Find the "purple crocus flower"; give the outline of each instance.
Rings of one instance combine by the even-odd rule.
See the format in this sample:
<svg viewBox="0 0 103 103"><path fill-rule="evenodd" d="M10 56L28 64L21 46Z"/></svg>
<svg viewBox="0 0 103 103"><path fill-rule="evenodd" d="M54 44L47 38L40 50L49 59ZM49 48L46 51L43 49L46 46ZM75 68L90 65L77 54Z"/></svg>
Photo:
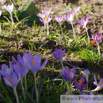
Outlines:
<svg viewBox="0 0 103 103"><path fill-rule="evenodd" d="M4 78L5 84L11 87L16 87L20 79L17 77L17 76L13 71L13 74L12 75L6 74L6 76Z"/></svg>
<svg viewBox="0 0 103 103"><path fill-rule="evenodd" d="M13 65L11 61L10 63L10 68L7 68L9 67L5 64L2 64L1 68L3 69L1 71L0 69L0 74L5 77L7 73L8 74L11 75L13 72L13 66L11 65Z"/></svg>
<svg viewBox="0 0 103 103"><path fill-rule="evenodd" d="M100 41L102 37L102 34L99 34L98 32L94 35L92 35L92 39L98 44Z"/></svg>
<svg viewBox="0 0 103 103"><path fill-rule="evenodd" d="M81 77L80 81L79 79L79 84L77 81L75 77L74 78L74 83L76 87L77 88L81 91L80 92L82 91L84 87L86 87L89 82L89 80L85 85L84 82L84 77Z"/></svg>
<svg viewBox="0 0 103 103"><path fill-rule="evenodd" d="M76 68L74 66L72 70L71 70L68 68L62 70L61 75L66 81L71 81L74 77L76 72Z"/></svg>
<svg viewBox="0 0 103 103"><path fill-rule="evenodd" d="M14 63L15 63L13 66L14 71L18 74L19 73L21 78L23 78L28 73L29 69L25 66L23 59L20 54L17 55L17 60L12 56L12 59ZM27 56L27 53L25 52L23 53L23 57L25 56L26 57ZM18 61L17 61L18 60ZM16 65L15 64L16 64Z"/></svg>
<svg viewBox="0 0 103 103"><path fill-rule="evenodd" d="M80 10L80 6L78 7L74 6L71 8L72 12L76 12Z"/></svg>
<svg viewBox="0 0 103 103"><path fill-rule="evenodd" d="M92 91L92 92L101 90L103 87L103 79L100 80L99 85L97 82L95 74L94 73L94 78L95 82L94 83L93 81L94 85L98 86L93 90Z"/></svg>
<svg viewBox="0 0 103 103"><path fill-rule="evenodd" d="M57 48L56 47L54 52L52 52L54 56L57 60L62 61L62 59L65 54L65 48L63 52L61 47L60 50Z"/></svg>
<svg viewBox="0 0 103 103"><path fill-rule="evenodd" d="M63 16L58 16L60 17L55 16L55 21L59 23L60 24L61 24L63 20Z"/></svg>
<svg viewBox="0 0 103 103"><path fill-rule="evenodd" d="M1 0L1 4L4 4L6 1L7 0Z"/></svg>
<svg viewBox="0 0 103 103"><path fill-rule="evenodd" d="M15 72L18 76L19 73L20 75L21 80L28 72L28 68L25 66L23 66L18 63L18 64L15 65L14 63L13 68Z"/></svg>
<svg viewBox="0 0 103 103"><path fill-rule="evenodd" d="M10 14L11 16L14 6L13 2L11 5L6 5L8 6L4 5L4 9L6 9Z"/></svg>
<svg viewBox="0 0 103 103"><path fill-rule="evenodd" d="M51 20L52 18L49 17L51 16L46 16L41 19L39 20L42 22L47 25Z"/></svg>
<svg viewBox="0 0 103 103"><path fill-rule="evenodd" d="M66 15L64 15L64 19L67 21L72 22L74 18L74 13L69 13Z"/></svg>
<svg viewBox="0 0 103 103"><path fill-rule="evenodd" d="M87 16L85 20L83 16L82 19L83 20L78 20L78 22L77 23L84 26L86 29L87 22L88 24L89 17Z"/></svg>
<svg viewBox="0 0 103 103"><path fill-rule="evenodd" d="M47 58L41 66L41 58L40 54L37 54L33 57L31 53L30 52L25 56L23 56L23 59L24 63L28 69L30 69L34 74L36 72L44 66L45 66L48 60Z"/></svg>

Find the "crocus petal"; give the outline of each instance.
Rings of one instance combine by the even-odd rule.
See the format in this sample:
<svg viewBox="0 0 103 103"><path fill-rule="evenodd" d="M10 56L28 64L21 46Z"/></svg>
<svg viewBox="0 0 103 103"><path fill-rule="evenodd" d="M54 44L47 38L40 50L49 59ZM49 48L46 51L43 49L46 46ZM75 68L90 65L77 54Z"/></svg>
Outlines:
<svg viewBox="0 0 103 103"><path fill-rule="evenodd" d="M17 57L17 59L22 66L23 64L23 59L22 59L20 54L18 54Z"/></svg>
<svg viewBox="0 0 103 103"><path fill-rule="evenodd" d="M14 63L18 63L16 59L12 56L12 60Z"/></svg>
<svg viewBox="0 0 103 103"><path fill-rule="evenodd" d="M80 86L77 81L75 77L74 76L74 80L73 78L75 86L76 86L79 90Z"/></svg>
<svg viewBox="0 0 103 103"><path fill-rule="evenodd" d="M41 62L41 58L40 54L36 54L34 58L34 61L39 62Z"/></svg>
<svg viewBox="0 0 103 103"><path fill-rule="evenodd" d="M72 71L75 76L76 70L76 69L77 68L73 67Z"/></svg>
<svg viewBox="0 0 103 103"><path fill-rule="evenodd" d="M101 86L97 86L94 90L91 91L93 92L98 91L102 89L102 87Z"/></svg>
<svg viewBox="0 0 103 103"><path fill-rule="evenodd" d="M47 64L48 60L47 58L42 65L39 67L41 68Z"/></svg>

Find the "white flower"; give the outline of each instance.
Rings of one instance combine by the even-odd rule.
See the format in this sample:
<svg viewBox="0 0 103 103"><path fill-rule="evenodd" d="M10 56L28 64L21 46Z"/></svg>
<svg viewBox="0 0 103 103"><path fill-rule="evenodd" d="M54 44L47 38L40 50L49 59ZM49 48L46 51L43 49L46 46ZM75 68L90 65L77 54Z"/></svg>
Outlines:
<svg viewBox="0 0 103 103"><path fill-rule="evenodd" d="M4 9L5 9L11 14L13 10L14 6L13 2L11 5L6 5L8 6L4 5Z"/></svg>

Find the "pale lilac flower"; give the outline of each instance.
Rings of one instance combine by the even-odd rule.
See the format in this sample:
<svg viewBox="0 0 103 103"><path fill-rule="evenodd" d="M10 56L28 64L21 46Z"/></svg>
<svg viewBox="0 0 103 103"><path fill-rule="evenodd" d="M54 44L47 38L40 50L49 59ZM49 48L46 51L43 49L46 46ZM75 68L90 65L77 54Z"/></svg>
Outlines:
<svg viewBox="0 0 103 103"><path fill-rule="evenodd" d="M69 13L66 15L64 15L64 19L67 21L72 22L74 18L74 13Z"/></svg>
<svg viewBox="0 0 103 103"><path fill-rule="evenodd" d="M46 15L44 16L48 16L50 14L51 10L52 9L45 10L47 9L43 10L42 9L42 13Z"/></svg>
<svg viewBox="0 0 103 103"><path fill-rule="evenodd" d="M38 17L43 18L46 16L48 16L50 13L51 9L47 10L42 10L42 12L37 14Z"/></svg>
<svg viewBox="0 0 103 103"><path fill-rule="evenodd" d="M43 18L39 20L42 22L47 25L51 20L53 18L50 18L50 16L45 17L47 16L43 17Z"/></svg>
<svg viewBox="0 0 103 103"><path fill-rule="evenodd" d="M41 18L44 18L45 17L45 13L38 13L37 16Z"/></svg>
<svg viewBox="0 0 103 103"><path fill-rule="evenodd" d="M11 15L14 7L14 4L13 3L10 5L6 5L8 6L4 5L4 9L6 9Z"/></svg>
<svg viewBox="0 0 103 103"><path fill-rule="evenodd" d="M85 76L87 81L88 81L88 80L90 73L88 69L84 70L86 71L81 71L81 73Z"/></svg>
<svg viewBox="0 0 103 103"><path fill-rule="evenodd" d="M94 73L94 78L95 82L94 83L93 81L94 85L98 86L93 90L91 91L93 92L98 91L102 89L103 87L103 79L100 80L99 85L97 82L95 74Z"/></svg>
<svg viewBox="0 0 103 103"><path fill-rule="evenodd" d="M63 20L63 16L58 16L60 17L55 16L55 21L59 23L60 24L61 24Z"/></svg>
<svg viewBox="0 0 103 103"><path fill-rule="evenodd" d="M7 0L1 0L1 4L4 4L6 1Z"/></svg>
<svg viewBox="0 0 103 103"><path fill-rule="evenodd" d="M87 16L85 20L83 16L82 19L83 20L78 20L78 22L77 23L84 26L86 29L87 22L88 24L89 17Z"/></svg>
<svg viewBox="0 0 103 103"><path fill-rule="evenodd" d="M76 12L80 10L80 6L78 7L74 6L71 8L72 12Z"/></svg>

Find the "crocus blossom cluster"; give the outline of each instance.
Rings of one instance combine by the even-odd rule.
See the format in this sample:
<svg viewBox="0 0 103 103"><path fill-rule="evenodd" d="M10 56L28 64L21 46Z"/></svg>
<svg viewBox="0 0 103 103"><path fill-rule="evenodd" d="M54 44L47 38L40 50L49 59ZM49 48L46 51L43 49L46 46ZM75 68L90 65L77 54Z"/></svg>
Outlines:
<svg viewBox="0 0 103 103"><path fill-rule="evenodd" d="M28 52L24 52L23 55L23 56L22 58L20 54L17 55L17 61L12 55L12 59L14 63L14 65L11 61L10 64L9 69L8 66L6 64L2 64L1 70L0 71L0 75L3 76L5 83L6 84L11 87L13 88L15 96L16 96L17 102L18 103L19 103L19 102L16 90L17 85L19 82L20 80L22 84L22 82L23 77L28 73L29 69L30 70L34 73L32 74L36 74L39 69L46 65L46 64L48 60L48 59L45 60L43 64L41 64L41 58L40 54L37 54L33 57L31 53L30 52L26 53ZM23 91L24 93L23 83L22 85ZM25 97L25 94L23 93L24 95Z"/></svg>

